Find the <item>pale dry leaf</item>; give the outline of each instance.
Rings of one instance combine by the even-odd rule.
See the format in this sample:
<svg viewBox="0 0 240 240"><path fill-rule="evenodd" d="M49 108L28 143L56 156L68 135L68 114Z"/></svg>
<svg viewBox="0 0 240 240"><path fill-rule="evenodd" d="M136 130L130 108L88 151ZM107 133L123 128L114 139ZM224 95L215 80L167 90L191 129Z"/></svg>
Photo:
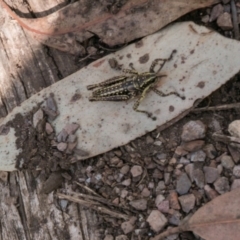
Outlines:
<svg viewBox="0 0 240 240"><path fill-rule="evenodd" d="M20 25L28 31L31 36L42 43L54 48L74 54L84 54L85 52L83 48L79 43L91 37L93 33L97 34L103 42L112 46L120 44L124 44L133 40L153 33L183 15L198 8L203 8L219 2L219 0L206 0L202 1L188 0L171 0L167 1L163 0L129 0L120 10L117 14L112 14L106 11L106 9L99 0L93 1L84 0L75 2L45 17L31 19L21 18L15 14L3 0L0 0L0 4L14 19L18 21Z"/></svg>
<svg viewBox="0 0 240 240"><path fill-rule="evenodd" d="M164 126L174 119L181 116L194 105L195 101L206 97L225 83L240 70L239 64L240 60L240 42L228 39L206 28L190 22L185 22L172 25L150 36L115 53L100 59L75 73L45 89L30 98L17 107L3 120L1 124L6 124L19 113L25 115L52 93L54 93L60 115L52 122L56 132L60 132L67 123L76 122L80 127L76 133L78 140L78 148L90 154L78 158L85 159L100 154L122 145L155 129L160 126ZM175 48L177 51L172 60L166 63L161 73L168 75L157 82L157 87L166 93L174 90L185 96L185 101L173 95L162 97L153 92L149 92L139 108L150 111L157 118L155 122L144 114L133 111L134 99L127 102L88 102L92 92L87 90L87 85L101 82L109 78L123 74L117 70L110 67L108 60L114 58L125 68L129 68L130 63L140 72L147 72L153 60L157 58L167 58ZM10 171L15 170L16 157L21 150L16 147L15 129L13 127L4 131L5 135L0 135L0 170ZM74 98L76 93L79 98Z"/></svg>
<svg viewBox="0 0 240 240"><path fill-rule="evenodd" d="M154 240L159 240L164 238L175 233L186 231L193 231L193 232L206 240L239 240L240 232L240 189L235 189L214 199L199 209L193 216L189 218L177 227L163 233L151 239Z"/></svg>

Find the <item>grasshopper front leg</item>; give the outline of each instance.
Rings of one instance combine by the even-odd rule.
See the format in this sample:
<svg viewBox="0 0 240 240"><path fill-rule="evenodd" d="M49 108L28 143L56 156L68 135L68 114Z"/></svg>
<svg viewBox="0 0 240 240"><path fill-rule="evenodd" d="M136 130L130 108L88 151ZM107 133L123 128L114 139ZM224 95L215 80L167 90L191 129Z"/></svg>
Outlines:
<svg viewBox="0 0 240 240"><path fill-rule="evenodd" d="M171 95L175 95L183 100L185 99L185 97L180 95L178 92L174 92L174 91L168 93L164 93L161 91L153 87L151 87L151 91L152 90L157 94L162 97L168 96Z"/></svg>
<svg viewBox="0 0 240 240"><path fill-rule="evenodd" d="M145 88L140 96L135 103L133 107L133 111L134 109L135 111L144 113L149 117L153 116L151 115L153 114L143 110L139 110L138 108L140 104L143 100L145 97L147 92L151 87L153 84L151 84ZM153 120L156 120L156 117L152 117Z"/></svg>
<svg viewBox="0 0 240 240"><path fill-rule="evenodd" d="M168 56L170 57L165 59L161 58L156 59L152 62L152 66L151 64L149 72L153 73L154 71L155 66L156 66L159 61L162 61L162 63L161 63L159 68L156 73L159 73L167 61L168 61L172 60L173 56L177 51L175 50L173 50L170 56Z"/></svg>

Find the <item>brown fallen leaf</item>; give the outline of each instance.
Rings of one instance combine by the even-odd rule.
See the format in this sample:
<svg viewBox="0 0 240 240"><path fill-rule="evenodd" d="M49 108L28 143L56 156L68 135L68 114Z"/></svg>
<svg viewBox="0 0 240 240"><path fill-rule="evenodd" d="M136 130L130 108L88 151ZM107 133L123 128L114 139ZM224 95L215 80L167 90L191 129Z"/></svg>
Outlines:
<svg viewBox="0 0 240 240"><path fill-rule="evenodd" d="M139 0L129 0L120 10L117 14L113 14L106 11L105 7L98 0L92 1L84 0L73 3L47 16L34 19L30 19L22 18L15 14L3 0L0 0L0 4L22 27L28 31L33 38L46 45L72 54L85 55L85 49L79 43L91 37L93 33L97 34L103 42L111 46L122 44L155 32L164 26L185 14L196 9L206 7L221 1L219 0L204 0L200 1L190 0Z"/></svg>
<svg viewBox="0 0 240 240"><path fill-rule="evenodd" d="M211 201L201 208L192 216L181 223L178 227L170 229L158 235L150 240L158 240L163 239L167 236L185 231L192 231L198 235L206 240L240 240L240 189L236 189L232 191L222 195L218 197Z"/></svg>

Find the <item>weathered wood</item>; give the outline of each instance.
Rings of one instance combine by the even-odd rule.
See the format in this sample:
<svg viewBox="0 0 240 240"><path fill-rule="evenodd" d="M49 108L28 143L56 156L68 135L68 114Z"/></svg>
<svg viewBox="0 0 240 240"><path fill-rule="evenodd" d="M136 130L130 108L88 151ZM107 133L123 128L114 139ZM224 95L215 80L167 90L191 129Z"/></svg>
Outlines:
<svg viewBox="0 0 240 240"><path fill-rule="evenodd" d="M0 211L0 240L35 239L96 239L95 233L91 228L96 222L96 215L94 215L86 209L83 209L76 204L70 202L66 210L61 209L59 202L52 193L47 195L39 192L45 179L43 175L35 176L29 171L25 172L16 172L10 173L7 182L0 180L0 200L1 204ZM20 104L25 100L42 89L58 81L76 71L80 66L75 64L75 57L46 47L31 39L25 31L6 13L4 9L0 9L0 113L0 117L4 117L16 106ZM22 1L5 1L22 17L36 17L44 16L67 4L64 0L52 0L44 1L31 0L23 4Z"/></svg>

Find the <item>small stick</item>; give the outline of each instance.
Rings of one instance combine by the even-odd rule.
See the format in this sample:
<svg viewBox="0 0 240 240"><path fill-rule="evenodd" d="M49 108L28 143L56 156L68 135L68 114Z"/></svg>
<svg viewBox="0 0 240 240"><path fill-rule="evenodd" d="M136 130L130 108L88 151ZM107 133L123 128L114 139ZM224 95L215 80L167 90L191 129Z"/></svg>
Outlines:
<svg viewBox="0 0 240 240"><path fill-rule="evenodd" d="M84 189L88 192L101 198L102 197L90 188L76 181L73 182L75 183L79 186Z"/></svg>
<svg viewBox="0 0 240 240"><path fill-rule="evenodd" d="M101 213L110 215L112 217L120 219L128 220L130 217L130 216L123 214L120 213L107 208L100 204L100 203L88 200L86 201L75 197L60 193L57 193L57 196L61 199L66 199L73 202L78 203L82 205L90 208L98 212L102 212Z"/></svg>
<svg viewBox="0 0 240 240"><path fill-rule="evenodd" d="M227 104L219 106L207 107L200 108L196 108L192 110L191 111L191 112L195 112L210 111L216 111L227 110L235 108L240 108L240 103L234 103L230 104Z"/></svg>
<svg viewBox="0 0 240 240"><path fill-rule="evenodd" d="M130 211L132 210L126 207L123 207L111 202L110 202L104 198L102 197L93 196L81 193L74 192L70 191L67 191L67 194L78 199L85 198L84 200L89 200L87 199L94 200L95 200L101 203L121 209Z"/></svg>
<svg viewBox="0 0 240 240"><path fill-rule="evenodd" d="M240 144L240 138L235 137L231 136L222 135L222 134L215 133L211 136L215 139L214 140L222 142L229 144L231 143L235 143Z"/></svg>

